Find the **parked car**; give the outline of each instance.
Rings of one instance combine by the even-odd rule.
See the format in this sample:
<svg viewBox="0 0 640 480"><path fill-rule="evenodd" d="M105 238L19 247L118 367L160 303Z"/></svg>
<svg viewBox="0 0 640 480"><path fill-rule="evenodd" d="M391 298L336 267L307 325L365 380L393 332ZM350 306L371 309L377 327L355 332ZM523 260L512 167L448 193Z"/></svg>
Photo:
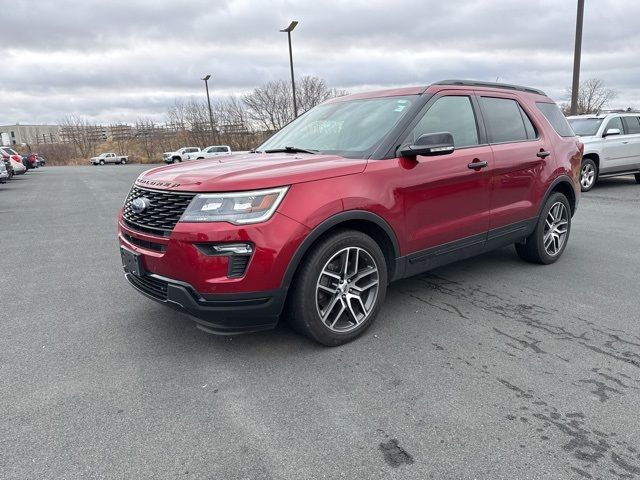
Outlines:
<svg viewBox="0 0 640 480"><path fill-rule="evenodd" d="M45 166L46 162L46 160L43 156L39 155L37 155L37 163L38 167L42 167Z"/></svg>
<svg viewBox="0 0 640 480"><path fill-rule="evenodd" d="M32 153L28 153L21 156L21 162L27 169L38 168L37 155Z"/></svg>
<svg viewBox="0 0 640 480"><path fill-rule="evenodd" d="M295 329L324 345L339 345L358 337L370 326L382 306L388 283L512 243L523 260L547 265L558 260L566 248L580 194L579 178L582 147L556 104L541 91L519 86L451 80L427 86L357 94L331 99L294 120L249 154L221 157L219 162L166 166L148 170L137 178L119 213L119 239L126 278L141 294L190 315L204 331L228 334L274 328L286 304L288 319Z"/></svg>
<svg viewBox="0 0 640 480"><path fill-rule="evenodd" d="M118 164L122 164L122 165L126 164L128 160L128 156L118 155L112 152L107 153L103 153L95 157L90 157L90 163L93 165Z"/></svg>
<svg viewBox="0 0 640 480"><path fill-rule="evenodd" d="M174 152L167 152L163 153L163 161L169 164L177 162L182 162L188 158L185 157L189 154L200 152L200 148L196 147L184 147L179 149Z"/></svg>
<svg viewBox="0 0 640 480"><path fill-rule="evenodd" d="M11 179L15 173L12 164L12 162L9 156L4 156L3 154L2 159L2 163L3 163L8 175L8 179Z"/></svg>
<svg viewBox="0 0 640 480"><path fill-rule="evenodd" d="M568 122L584 144L584 154L581 167L580 184L583 192L591 190L599 178L631 174L635 174L636 181L640 184L640 113L635 113L612 113L596 115L584 115L568 117Z"/></svg>
<svg viewBox="0 0 640 480"><path fill-rule="evenodd" d="M230 146L220 145L215 146L210 146L200 151L192 153L187 153L185 160L196 160L217 157L215 156L230 155L232 152Z"/></svg>
<svg viewBox="0 0 640 480"><path fill-rule="evenodd" d="M14 175L20 175L26 173L27 170L23 163L17 161L12 158L8 158L11 165L12 169Z"/></svg>
<svg viewBox="0 0 640 480"><path fill-rule="evenodd" d="M0 147L0 155L3 159L7 158L14 161L18 163L22 163L22 156L16 152L16 151L9 147ZM13 164L11 161L11 166L13 166Z"/></svg>
<svg viewBox="0 0 640 480"><path fill-rule="evenodd" d="M7 168L4 162L0 162L0 183L3 184L10 178Z"/></svg>

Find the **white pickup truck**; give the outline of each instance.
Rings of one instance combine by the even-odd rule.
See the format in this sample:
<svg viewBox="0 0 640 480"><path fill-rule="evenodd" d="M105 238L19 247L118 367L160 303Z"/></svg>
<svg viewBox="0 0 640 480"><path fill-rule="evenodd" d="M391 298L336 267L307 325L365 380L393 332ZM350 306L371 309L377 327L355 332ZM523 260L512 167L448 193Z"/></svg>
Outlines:
<svg viewBox="0 0 640 480"><path fill-rule="evenodd" d="M224 155L230 155L232 152L230 147L225 145L217 145L213 146L210 146L198 152L190 153L186 154L186 160L197 160L210 158L219 156Z"/></svg>
<svg viewBox="0 0 640 480"><path fill-rule="evenodd" d="M640 112L620 112L592 115L569 116L567 120L580 140L584 145L584 152L579 179L583 193L592 189L598 179L621 175L634 174L636 181L640 184Z"/></svg>
<svg viewBox="0 0 640 480"><path fill-rule="evenodd" d="M177 162L181 162L187 159L187 154L195 153L200 152L200 148L196 147L184 147L179 149L174 152L167 152L163 153L163 161L169 164Z"/></svg>
<svg viewBox="0 0 640 480"><path fill-rule="evenodd" d="M91 157L90 161L92 165L103 165L109 163L116 164L120 164L125 165L128 161L128 156L117 155L111 152L109 153L103 153L96 157Z"/></svg>

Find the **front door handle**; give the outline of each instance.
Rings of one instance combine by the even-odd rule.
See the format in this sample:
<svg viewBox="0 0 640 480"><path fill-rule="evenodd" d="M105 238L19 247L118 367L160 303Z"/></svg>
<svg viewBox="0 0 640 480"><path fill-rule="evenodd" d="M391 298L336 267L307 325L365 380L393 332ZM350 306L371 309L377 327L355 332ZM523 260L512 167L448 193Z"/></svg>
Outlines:
<svg viewBox="0 0 640 480"><path fill-rule="evenodd" d="M549 156L550 156L551 152L542 150L536 154L538 158L543 158L543 159Z"/></svg>
<svg viewBox="0 0 640 480"><path fill-rule="evenodd" d="M471 169L479 169L484 168L488 166L488 162L486 161L475 161L473 162L468 164L468 168Z"/></svg>

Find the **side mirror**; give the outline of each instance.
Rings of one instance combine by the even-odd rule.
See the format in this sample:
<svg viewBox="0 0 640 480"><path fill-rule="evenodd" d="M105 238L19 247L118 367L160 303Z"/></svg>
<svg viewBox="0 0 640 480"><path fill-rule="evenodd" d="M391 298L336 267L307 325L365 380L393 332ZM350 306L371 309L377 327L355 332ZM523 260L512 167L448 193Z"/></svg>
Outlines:
<svg viewBox="0 0 640 480"><path fill-rule="evenodd" d="M610 136L613 135L620 135L621 133L620 129L616 128L611 128L607 129L604 135L604 137Z"/></svg>
<svg viewBox="0 0 640 480"><path fill-rule="evenodd" d="M455 149L454 145L453 136L448 132L440 132L421 135L413 145L402 147L400 154L404 157L429 156L444 155L452 153Z"/></svg>

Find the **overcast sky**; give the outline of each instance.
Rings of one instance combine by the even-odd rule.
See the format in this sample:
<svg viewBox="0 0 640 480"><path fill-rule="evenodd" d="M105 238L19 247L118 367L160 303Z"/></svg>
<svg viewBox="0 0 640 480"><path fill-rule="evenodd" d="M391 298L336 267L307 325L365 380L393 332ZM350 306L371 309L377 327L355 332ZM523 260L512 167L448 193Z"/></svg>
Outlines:
<svg viewBox="0 0 640 480"><path fill-rule="evenodd" d="M0 33L0 123L55 123L68 114L78 114L98 122L134 122L137 117L152 117L160 121L175 98L204 98L203 74L211 72L210 88L213 96L245 93L266 80L290 78L286 34L278 32L294 18L300 23L292 35L296 75L314 75L324 78L330 86L354 91L404 85L424 85L443 78L466 78L524 84L542 89L559 102L566 99L566 88L571 82L577 0L434 0L317 0L313 1L137 0L15 0L3 2ZM588 0L586 4L581 79L597 77L619 93L611 107L640 107L640 3L615 0Z"/></svg>

